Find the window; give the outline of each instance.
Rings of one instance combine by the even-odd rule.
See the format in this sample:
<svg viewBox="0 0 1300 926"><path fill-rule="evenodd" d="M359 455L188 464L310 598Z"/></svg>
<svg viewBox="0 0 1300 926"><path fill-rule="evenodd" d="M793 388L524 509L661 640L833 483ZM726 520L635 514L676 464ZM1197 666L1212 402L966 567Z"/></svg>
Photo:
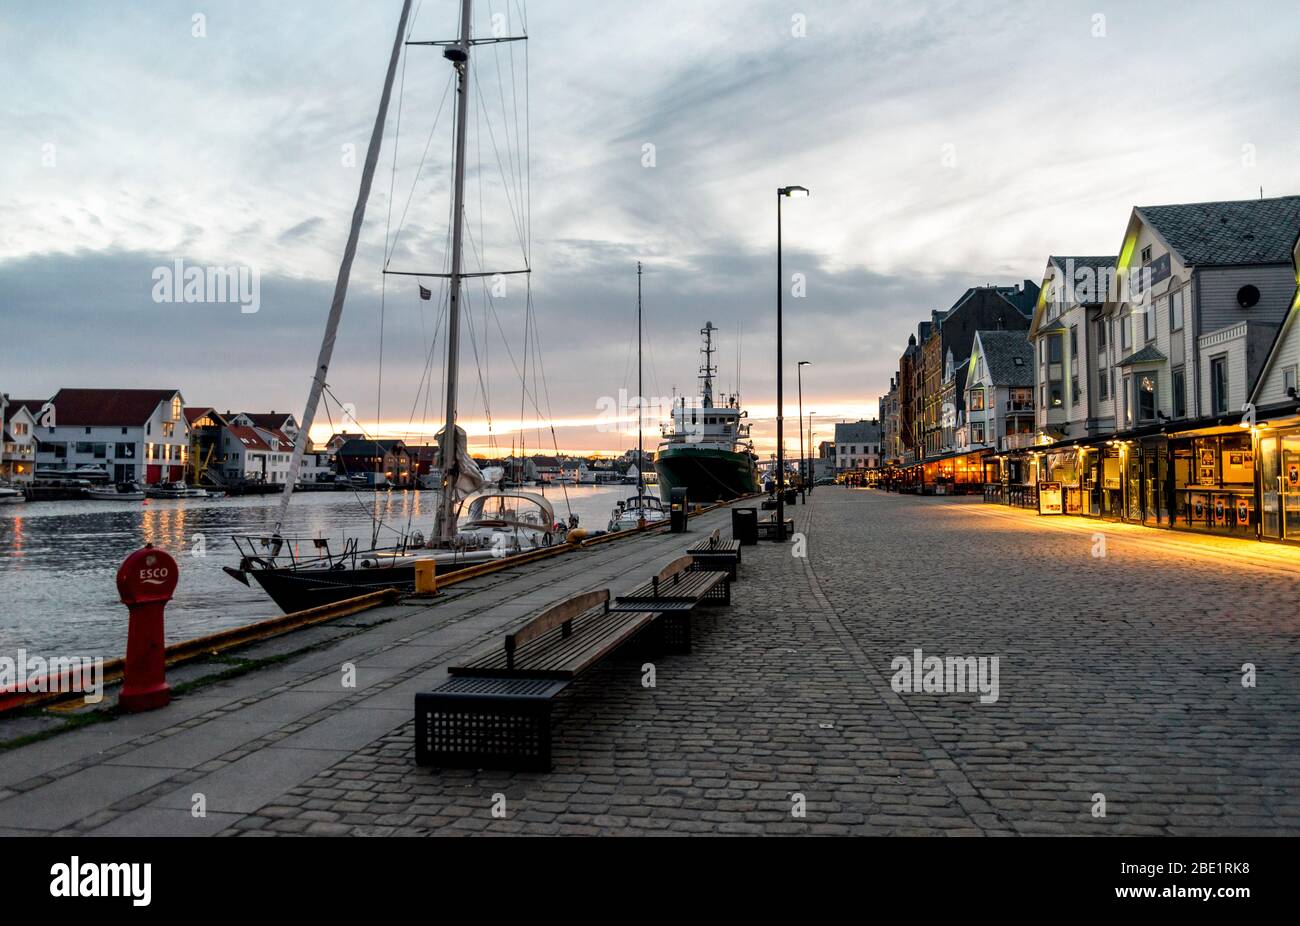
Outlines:
<svg viewBox="0 0 1300 926"><path fill-rule="evenodd" d="M1105 352L1107 347L1108 319L1100 319L1097 324L1097 345L1098 353L1101 354Z"/></svg>
<svg viewBox="0 0 1300 926"><path fill-rule="evenodd" d="M1157 386L1157 373L1151 372L1138 375L1137 409L1139 422L1143 423L1155 421L1157 416L1158 395Z"/></svg>
<svg viewBox="0 0 1300 926"><path fill-rule="evenodd" d="M1295 365L1283 371L1283 390L1285 394L1292 395L1297 387L1298 369Z"/></svg>
<svg viewBox="0 0 1300 926"><path fill-rule="evenodd" d="M1124 351L1130 349L1132 345L1132 315L1130 314L1123 316L1120 320L1121 347Z"/></svg>
<svg viewBox="0 0 1300 926"><path fill-rule="evenodd" d="M1050 387L1050 407L1054 408L1058 408L1062 406L1064 401L1063 390L1063 383L1059 380L1052 380Z"/></svg>
<svg viewBox="0 0 1300 926"><path fill-rule="evenodd" d="M969 394L970 411L980 411L984 410L984 393L982 389L974 389Z"/></svg>
<svg viewBox="0 0 1300 926"><path fill-rule="evenodd" d="M1152 256L1152 245L1147 245L1142 248L1141 253L1141 260L1143 265L1150 263Z"/></svg>
<svg viewBox="0 0 1300 926"><path fill-rule="evenodd" d="M1226 414L1228 407L1228 381L1227 360L1226 356L1211 358L1210 375L1212 413L1218 415Z"/></svg>
<svg viewBox="0 0 1300 926"><path fill-rule="evenodd" d="M984 441L984 422L972 422L971 429L972 443L981 445Z"/></svg>
<svg viewBox="0 0 1300 926"><path fill-rule="evenodd" d="M1077 338L1078 334L1078 325L1072 325L1069 330L1069 345L1071 361L1073 362L1077 356L1078 350Z"/></svg>
<svg viewBox="0 0 1300 926"><path fill-rule="evenodd" d="M1133 423L1132 410L1133 398L1131 388L1131 376L1125 375L1122 379L1122 391L1120 395L1122 404L1122 410L1121 418L1124 422L1126 427L1131 427Z"/></svg>
<svg viewBox="0 0 1300 926"><path fill-rule="evenodd" d="M1186 380L1184 367L1180 366L1172 370L1173 418L1186 418Z"/></svg>
<svg viewBox="0 0 1300 926"><path fill-rule="evenodd" d="M1170 327L1171 331L1181 330L1184 325L1184 293L1181 289L1173 293L1170 297Z"/></svg>
<svg viewBox="0 0 1300 926"><path fill-rule="evenodd" d="M1081 395L1080 391L1079 378L1077 374L1072 374L1071 379L1071 397L1072 405L1077 405L1080 401Z"/></svg>
<svg viewBox="0 0 1300 926"><path fill-rule="evenodd" d="M1156 334L1155 329L1156 308L1153 304L1145 306L1142 313L1144 341L1149 342L1155 339Z"/></svg>
<svg viewBox="0 0 1300 926"><path fill-rule="evenodd" d="M173 397L171 404L170 415L171 420L175 421L180 419L182 414L182 404L179 395Z"/></svg>

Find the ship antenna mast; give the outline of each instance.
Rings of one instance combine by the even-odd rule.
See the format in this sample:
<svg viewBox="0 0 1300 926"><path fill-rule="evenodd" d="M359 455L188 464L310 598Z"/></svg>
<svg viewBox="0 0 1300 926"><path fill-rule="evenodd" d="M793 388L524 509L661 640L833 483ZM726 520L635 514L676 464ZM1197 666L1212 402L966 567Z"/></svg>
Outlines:
<svg viewBox="0 0 1300 926"><path fill-rule="evenodd" d="M712 355L714 351L712 344L712 332L716 330L711 321L707 321L705 327L699 331L704 337L704 345L702 349L703 361L700 372L702 399L702 407L709 408L713 406L713 376L716 372L716 368L712 362Z"/></svg>

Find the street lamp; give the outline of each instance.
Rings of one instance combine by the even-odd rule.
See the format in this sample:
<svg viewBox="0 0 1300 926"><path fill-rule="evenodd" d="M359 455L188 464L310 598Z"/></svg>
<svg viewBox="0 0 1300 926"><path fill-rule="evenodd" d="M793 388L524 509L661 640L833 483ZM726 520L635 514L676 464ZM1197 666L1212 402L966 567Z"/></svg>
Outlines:
<svg viewBox="0 0 1300 926"><path fill-rule="evenodd" d="M809 475L813 484L809 489L810 492L815 486L815 458L812 456L815 451L814 434L812 425L813 417L817 412L810 410L808 414L808 444L809 466Z"/></svg>
<svg viewBox="0 0 1300 926"><path fill-rule="evenodd" d="M800 461L799 465L801 502L806 503L806 488L807 478L805 472L805 456L802 403L802 366L811 365L811 361L798 361L797 366L798 396L800 431Z"/></svg>
<svg viewBox="0 0 1300 926"><path fill-rule="evenodd" d="M785 495L783 436L783 377L782 302L784 283L782 263L781 207L783 198L795 196L809 196L809 190L803 186L793 185L777 188L777 262L778 280L777 303L777 520L776 536L779 543L785 541L784 499Z"/></svg>

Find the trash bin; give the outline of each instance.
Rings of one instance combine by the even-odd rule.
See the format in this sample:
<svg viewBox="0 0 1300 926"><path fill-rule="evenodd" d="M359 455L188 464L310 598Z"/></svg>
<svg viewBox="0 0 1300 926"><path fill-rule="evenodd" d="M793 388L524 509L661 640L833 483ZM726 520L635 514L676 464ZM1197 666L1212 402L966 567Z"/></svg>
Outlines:
<svg viewBox="0 0 1300 926"><path fill-rule="evenodd" d="M688 509L688 501L687 490L684 486L671 489L670 496L670 531L674 533L680 533L687 531Z"/></svg>
<svg viewBox="0 0 1300 926"><path fill-rule="evenodd" d="M753 507L732 508L732 539L739 541L742 545L756 545L758 541L758 509Z"/></svg>
<svg viewBox="0 0 1300 926"><path fill-rule="evenodd" d="M792 487L790 488L786 488L785 493L785 505L792 505L796 504L798 495L798 490Z"/></svg>

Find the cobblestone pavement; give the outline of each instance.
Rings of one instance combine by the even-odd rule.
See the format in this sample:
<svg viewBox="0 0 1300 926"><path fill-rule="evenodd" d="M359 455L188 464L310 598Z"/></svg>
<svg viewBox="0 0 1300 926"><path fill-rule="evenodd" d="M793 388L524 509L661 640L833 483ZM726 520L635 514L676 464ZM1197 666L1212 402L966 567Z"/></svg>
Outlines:
<svg viewBox="0 0 1300 926"><path fill-rule="evenodd" d="M411 722L365 745L225 828L221 835L324 834L699 833L846 834L1300 834L1300 637L1296 577L1300 555L1251 562L1255 545L1226 546L1135 528L1037 516L970 502L824 487L793 511L808 540L806 559L772 543L747 549L731 608L709 612L695 624L693 653L658 659L655 688L643 688L640 660L609 661L571 687L555 714L555 770L548 774L431 770L414 767ZM892 660L920 648L926 655L999 657L999 698L983 705L976 693L896 693L890 686ZM1242 687L1243 663L1257 667L1257 687ZM1093 556L1097 531L1106 536L1106 556Z"/></svg>

